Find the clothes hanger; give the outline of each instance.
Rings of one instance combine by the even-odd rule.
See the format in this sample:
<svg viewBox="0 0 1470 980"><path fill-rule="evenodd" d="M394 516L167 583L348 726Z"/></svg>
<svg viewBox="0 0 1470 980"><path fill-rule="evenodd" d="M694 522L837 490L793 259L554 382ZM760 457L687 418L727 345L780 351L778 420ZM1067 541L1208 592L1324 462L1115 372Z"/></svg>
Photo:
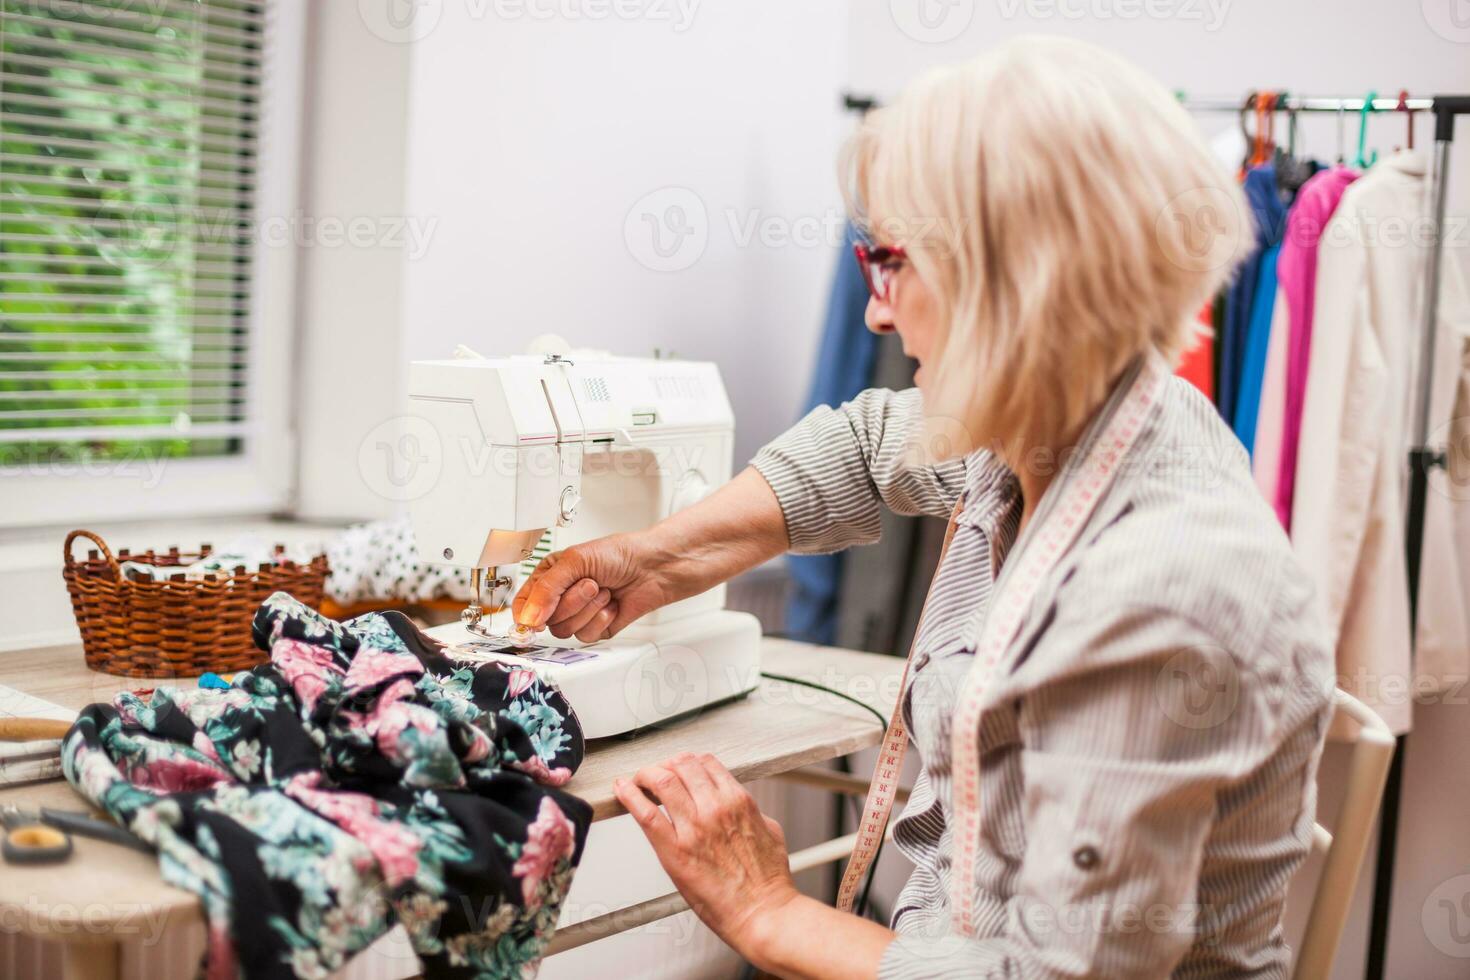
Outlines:
<svg viewBox="0 0 1470 980"><path fill-rule="evenodd" d="M1258 163L1263 164L1269 161L1272 157L1275 146L1274 139L1274 124L1277 95L1273 92L1266 92L1263 99L1258 101L1259 105L1258 112L1258 132L1260 139L1257 155Z"/></svg>
<svg viewBox="0 0 1470 980"><path fill-rule="evenodd" d="M1241 178L1250 167L1254 155L1257 135L1251 132L1247 124L1247 114L1256 107L1258 94L1255 90L1251 90L1246 96L1238 113L1241 133L1247 149L1240 168L1240 174Z"/></svg>
<svg viewBox="0 0 1470 980"><path fill-rule="evenodd" d="M1296 194L1316 170L1311 161L1297 156L1297 108L1291 105L1289 93L1284 91L1275 94L1275 105L1286 112L1287 140L1286 150L1277 144L1274 155L1275 173L1278 193L1283 203L1289 206Z"/></svg>
<svg viewBox="0 0 1470 980"><path fill-rule="evenodd" d="M1339 101L1337 113L1337 150L1336 161L1338 165L1345 165L1345 105Z"/></svg>
<svg viewBox="0 0 1470 980"><path fill-rule="evenodd" d="M1296 158L1296 145L1298 114L1298 109L1290 104L1289 92L1282 92L1281 101L1288 104L1286 109L1288 124L1288 139L1287 156Z"/></svg>
<svg viewBox="0 0 1470 980"><path fill-rule="evenodd" d="M1239 125L1242 135L1249 144L1254 139L1247 125L1247 113L1254 108L1257 94L1255 90L1251 90L1246 96L1238 112Z"/></svg>
<svg viewBox="0 0 1470 980"><path fill-rule="evenodd" d="M1278 100L1278 93L1268 91L1265 98L1265 104L1262 110L1262 120L1264 124L1264 132L1261 155L1263 163L1271 159L1276 147L1274 136L1274 128L1276 108Z"/></svg>
<svg viewBox="0 0 1470 980"><path fill-rule="evenodd" d="M1378 154L1376 150L1372 150L1369 155L1365 155L1365 149L1367 122L1368 117L1374 110L1373 104L1377 96L1377 91L1370 91L1365 98L1360 113L1360 124L1356 159L1355 166L1361 170L1371 166L1376 162Z"/></svg>
<svg viewBox="0 0 1470 980"><path fill-rule="evenodd" d="M1407 141L1406 148L1411 151L1414 149L1414 110L1410 109L1407 103L1408 93L1407 89L1400 89L1397 106L1395 112L1404 112L1407 124Z"/></svg>
<svg viewBox="0 0 1470 980"><path fill-rule="evenodd" d="M1274 117L1275 95L1270 92L1254 93L1248 98L1248 102L1253 109L1256 121L1256 127L1254 135L1247 134L1251 139L1251 152L1246 164L1246 169L1257 167L1271 159L1271 152L1275 145L1271 141L1272 121Z"/></svg>

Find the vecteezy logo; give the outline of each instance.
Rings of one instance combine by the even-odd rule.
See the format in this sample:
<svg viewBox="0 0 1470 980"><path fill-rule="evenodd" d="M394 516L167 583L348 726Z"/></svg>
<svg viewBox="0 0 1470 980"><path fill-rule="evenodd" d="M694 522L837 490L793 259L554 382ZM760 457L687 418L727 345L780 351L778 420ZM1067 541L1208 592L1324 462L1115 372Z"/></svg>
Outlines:
<svg viewBox="0 0 1470 980"><path fill-rule="evenodd" d="M1470 958L1470 874L1462 874L1441 883L1429 894L1421 910L1421 922L1427 939L1439 952L1454 958Z"/></svg>
<svg viewBox="0 0 1470 980"><path fill-rule="evenodd" d="M1426 23L1435 34L1444 39L1456 43L1470 43L1470 0L1421 0L1421 11Z"/></svg>
<svg viewBox="0 0 1470 980"><path fill-rule="evenodd" d="M1239 698L1239 678L1232 659L1225 650L1183 650L1170 659L1156 677L1155 696L1165 716L1181 726L1192 729L1212 728L1227 720L1236 708Z"/></svg>
<svg viewBox="0 0 1470 980"><path fill-rule="evenodd" d="M1166 259L1183 269L1199 272L1221 268L1231 261L1239 245L1242 217L1234 199L1220 187L1192 188L1175 196L1161 210L1155 222L1156 240Z"/></svg>
<svg viewBox="0 0 1470 980"><path fill-rule="evenodd" d="M659 645L657 658L644 657L630 667L625 676L624 693L627 705L640 727L650 726L701 708L708 698L709 682L707 666L703 658L691 648L674 645Z"/></svg>
<svg viewBox="0 0 1470 980"><path fill-rule="evenodd" d="M368 433L359 445L358 466L363 481L373 492L386 499L398 502L407 502L420 498L432 490L438 482L442 468L442 444L436 428L425 419L415 416L403 416L382 422Z"/></svg>
<svg viewBox="0 0 1470 980"><path fill-rule="evenodd" d="M707 210L701 198L694 191L681 187L664 187L645 195L635 203L626 216L624 230L625 241L632 256L643 266L653 271L669 272L687 269L701 257L708 243L709 225Z"/></svg>
<svg viewBox="0 0 1470 980"><path fill-rule="evenodd" d="M434 30L442 14L444 0L357 0L360 18L371 33L385 41L399 44L415 42L422 39Z"/></svg>
<svg viewBox="0 0 1470 980"><path fill-rule="evenodd" d="M973 20L975 9L974 0L889 0L890 12L895 24L906 36L923 43L941 43L955 39L965 31Z"/></svg>
<svg viewBox="0 0 1470 980"><path fill-rule="evenodd" d="M104 261L117 266L156 266L166 263L175 249L181 224L179 210L172 204L138 204L129 208L111 234L97 235L93 241Z"/></svg>

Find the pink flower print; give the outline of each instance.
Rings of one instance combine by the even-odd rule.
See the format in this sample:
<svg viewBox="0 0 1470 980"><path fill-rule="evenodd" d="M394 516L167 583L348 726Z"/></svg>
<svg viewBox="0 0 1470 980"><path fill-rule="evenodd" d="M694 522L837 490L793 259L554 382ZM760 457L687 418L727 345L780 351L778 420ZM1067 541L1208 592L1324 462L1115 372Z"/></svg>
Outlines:
<svg viewBox="0 0 1470 980"><path fill-rule="evenodd" d="M327 682L317 675L311 674L301 674L292 682L292 686L302 704L306 716L312 715L318 702L327 689Z"/></svg>
<svg viewBox="0 0 1470 980"><path fill-rule="evenodd" d="M532 755L526 759L514 761L510 764L512 768L527 774L540 783L556 787L562 786L572 778L572 771L567 767L549 768L544 760L538 755Z"/></svg>
<svg viewBox="0 0 1470 980"><path fill-rule="evenodd" d="M154 759L132 767L129 776L130 782L139 787L167 792L189 792L208 789L222 783L234 782L233 777L222 769L209 764L182 757Z"/></svg>
<svg viewBox="0 0 1470 980"><path fill-rule="evenodd" d="M507 699L514 699L527 690L536 682L536 676L535 671L527 668L516 668L509 672L507 691Z"/></svg>
<svg viewBox="0 0 1470 980"><path fill-rule="evenodd" d="M414 879L418 868L417 854L423 842L400 825L371 819L356 827L354 833L372 852L376 858L385 881L391 888Z"/></svg>
<svg viewBox="0 0 1470 980"><path fill-rule="evenodd" d="M402 824L381 820L378 801L363 794L346 791L331 791L318 789L322 776L319 770L292 777L286 784L284 792L314 812L337 825L363 844L372 853L387 884L392 888L413 878L418 870L417 854L423 843Z"/></svg>
<svg viewBox="0 0 1470 980"><path fill-rule="evenodd" d="M140 701L131 697L126 693L117 695L113 703L123 724L132 727L146 727L140 720L137 714L137 708L143 707Z"/></svg>
<svg viewBox="0 0 1470 980"><path fill-rule="evenodd" d="M416 676L423 673L424 667L412 654L398 654L362 647L352 660L346 675L346 686L350 692L373 686L394 677L406 675Z"/></svg>
<svg viewBox="0 0 1470 980"><path fill-rule="evenodd" d="M304 670L316 673L341 673L341 668L337 666L333 652L328 649L293 639L281 639L273 645L271 653L273 663L288 679Z"/></svg>
<svg viewBox="0 0 1470 980"><path fill-rule="evenodd" d="M192 741L192 747L198 752L215 763L222 763L213 742L203 731L195 731Z"/></svg>
<svg viewBox="0 0 1470 980"><path fill-rule="evenodd" d="M272 662L291 685L308 715L314 711L318 700L328 687L326 677L340 674L341 670L334 661L332 652L324 648L290 639L280 639L272 646Z"/></svg>
<svg viewBox="0 0 1470 980"><path fill-rule="evenodd" d="M394 703L387 705L379 705L372 713L368 728L374 735L379 750L389 759L402 762L405 754L399 744L402 733L412 725L413 717L407 706Z"/></svg>
<svg viewBox="0 0 1470 980"><path fill-rule="evenodd" d="M220 919L211 921L208 931L207 980L234 980L238 975L237 956L227 920Z"/></svg>
<svg viewBox="0 0 1470 980"><path fill-rule="evenodd" d="M528 828L527 837L520 856L512 868L513 875L521 879L523 902L528 909L538 908L541 904L540 885L555 872L560 861L571 857L574 849L574 827L550 796L541 800L537 818Z"/></svg>
<svg viewBox="0 0 1470 980"><path fill-rule="evenodd" d="M405 761L407 754L400 748L399 741L404 731L411 727L426 735L432 734L439 729L439 718L432 710L405 700L413 695L413 685L405 678L390 685L380 696L367 716L366 727L374 737L378 747L385 757L397 761Z"/></svg>
<svg viewBox="0 0 1470 980"><path fill-rule="evenodd" d="M463 754L464 761L468 763L477 763L488 757L492 748L492 744L487 734L480 728L473 726L467 726L471 743Z"/></svg>

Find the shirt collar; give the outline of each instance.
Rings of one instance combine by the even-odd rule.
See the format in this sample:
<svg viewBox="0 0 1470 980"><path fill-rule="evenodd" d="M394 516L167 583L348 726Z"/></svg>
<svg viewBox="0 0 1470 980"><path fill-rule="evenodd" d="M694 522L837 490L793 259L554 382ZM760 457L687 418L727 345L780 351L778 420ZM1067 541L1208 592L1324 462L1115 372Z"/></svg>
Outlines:
<svg viewBox="0 0 1470 980"><path fill-rule="evenodd" d="M1424 177L1427 172L1426 156L1424 151L1420 149L1409 150L1405 149L1394 153L1380 161L1377 166L1391 169L1399 172L1407 176L1420 178Z"/></svg>
<svg viewBox="0 0 1470 980"><path fill-rule="evenodd" d="M966 476L963 490L965 501L960 516L972 523L984 520L986 516L1004 508L1014 497L1019 498L1019 482L1014 474L997 454L989 450L977 450L966 457Z"/></svg>
<svg viewBox="0 0 1470 980"><path fill-rule="evenodd" d="M994 528L999 520L1013 508L1023 505L1018 478L997 454L989 450L977 450L966 457L965 501L957 520L967 525ZM1092 452L1109 420L1116 414L1148 359L1162 359L1153 351L1135 359L1122 371L1102 406L1083 430L1074 450L1065 456L1060 473L1047 489L1025 534L1043 521L1054 502L1061 496L1063 488L1075 475L1079 467L1075 464Z"/></svg>

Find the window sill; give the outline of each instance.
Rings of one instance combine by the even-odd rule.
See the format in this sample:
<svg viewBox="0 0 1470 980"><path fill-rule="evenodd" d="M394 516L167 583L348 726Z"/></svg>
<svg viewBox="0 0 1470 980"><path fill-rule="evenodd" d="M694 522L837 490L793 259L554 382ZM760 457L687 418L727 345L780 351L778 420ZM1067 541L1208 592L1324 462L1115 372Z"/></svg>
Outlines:
<svg viewBox="0 0 1470 980"><path fill-rule="evenodd" d="M0 620L7 628L0 636L0 654L11 651L77 643L79 638L61 571L63 566L61 548L67 529L49 528L8 529L0 533ZM91 527L115 552L124 546L134 552L176 546L188 552L207 542L219 548L242 537L253 536L289 547L319 545L347 525L272 519L264 516L245 516L222 519L122 522L107 522ZM83 541L73 543L74 554L84 557L89 546Z"/></svg>

